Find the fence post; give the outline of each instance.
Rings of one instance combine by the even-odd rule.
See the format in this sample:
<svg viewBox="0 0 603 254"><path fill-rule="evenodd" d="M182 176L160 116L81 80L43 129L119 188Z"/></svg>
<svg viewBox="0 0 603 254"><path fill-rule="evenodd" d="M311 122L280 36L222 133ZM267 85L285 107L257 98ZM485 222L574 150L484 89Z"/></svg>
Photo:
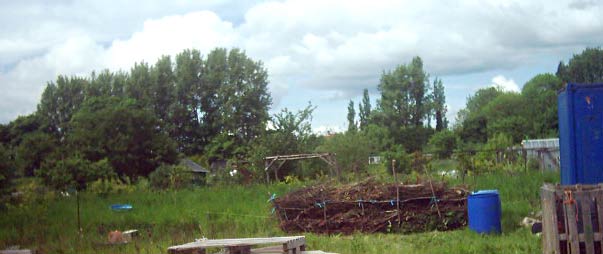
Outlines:
<svg viewBox="0 0 603 254"><path fill-rule="evenodd" d="M397 176L396 172L395 167L396 160L394 158L392 161L392 170L394 178L394 181L396 185L396 197L397 211L396 209L398 224L398 231L399 229L401 224L400 207L399 188L399 184L397 181Z"/></svg>

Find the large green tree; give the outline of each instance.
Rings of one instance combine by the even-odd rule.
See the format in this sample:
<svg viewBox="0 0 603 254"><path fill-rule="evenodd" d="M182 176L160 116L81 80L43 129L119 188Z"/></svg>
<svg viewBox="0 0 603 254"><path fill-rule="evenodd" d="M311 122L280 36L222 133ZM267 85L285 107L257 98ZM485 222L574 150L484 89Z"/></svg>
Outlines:
<svg viewBox="0 0 603 254"><path fill-rule="evenodd" d="M526 118L525 110L529 107L526 102L519 93L511 92L504 92L496 97L483 108L483 115L486 117L488 138L502 133L512 138L513 143L518 143L526 137L526 130L530 129L529 119Z"/></svg>
<svg viewBox="0 0 603 254"><path fill-rule="evenodd" d="M387 127L397 143L402 145L409 151L414 151L421 150L426 143L431 132L428 127L424 127L424 122L427 118L430 110L429 91L429 86L428 75L423 69L423 62L419 57L415 57L409 64L400 65L392 71L386 72L382 74L378 88L381 93L381 99L378 101L379 109L374 115L375 122Z"/></svg>
<svg viewBox="0 0 603 254"><path fill-rule="evenodd" d="M485 143L488 139L488 116L483 112L483 108L485 107L498 96L504 92L499 89L494 87L481 88L473 95L468 97L465 108L458 113L456 121L459 127L457 130L462 140L469 143Z"/></svg>
<svg viewBox="0 0 603 254"><path fill-rule="evenodd" d="M162 56L155 64L151 70L151 81L148 85L150 90L149 95L151 103L151 107L167 134L170 123L169 109L174 101L175 93L175 78L171 58L168 56Z"/></svg>
<svg viewBox="0 0 603 254"><path fill-rule="evenodd" d="M579 54L574 55L569 61L567 65L562 62L558 65L557 76L558 77L565 82L578 83L603 83L603 49L598 47L596 48L587 48Z"/></svg>
<svg viewBox="0 0 603 254"><path fill-rule="evenodd" d="M216 99L215 89L212 89L207 86L208 83L203 81L204 76L203 65L203 60L198 50L186 50L176 55L176 64L174 72L175 76L175 97L170 109L171 115L171 127L170 136L177 141L178 147L180 151L186 154L190 154L199 153L208 142L209 144L208 136L218 131L211 126L217 124L217 117L215 117L215 109L209 106L214 104ZM198 115L201 111L202 115Z"/></svg>
<svg viewBox="0 0 603 254"><path fill-rule="evenodd" d="M531 138L547 138L557 136L558 128L557 103L557 92L563 87L563 82L559 78L552 74L538 74L530 80L523 86L521 94L524 100L527 104L525 108L525 117L531 127L526 131L526 135Z"/></svg>
<svg viewBox="0 0 603 254"><path fill-rule="evenodd" d="M400 65L392 71L383 73L378 88L381 93L381 97L379 105L386 119L396 126L422 126L427 114L427 108L426 106L428 87L427 73L423 70L423 65L422 61L419 57L415 57L408 65Z"/></svg>
<svg viewBox="0 0 603 254"><path fill-rule="evenodd" d="M89 83L85 78L75 77L68 78L64 76L59 76L55 83L50 82L45 89L43 93L39 105L38 103L37 113L47 125L47 131L53 134L59 138L63 138L68 130L66 130L67 125L74 113L78 111L80 106L86 98L87 87Z"/></svg>
<svg viewBox="0 0 603 254"><path fill-rule="evenodd" d="M150 108L149 106L151 98L151 88L150 90L152 80L151 75L151 69L148 63L144 62L135 63L133 68L131 68L130 73L125 90L127 97L135 99L138 103L146 108Z"/></svg>
<svg viewBox="0 0 603 254"><path fill-rule="evenodd" d="M223 139L228 139L234 142L235 147L231 151L241 151L240 147L245 146L264 132L269 117L268 110L271 104L271 97L267 90L268 74L262 63L251 59L242 51L238 49L226 50L221 48L213 50L208 56L204 68L204 77L201 89L205 101L201 101L202 127L205 135L204 139L208 141L219 135ZM208 151L215 150L216 142L204 150Z"/></svg>
<svg viewBox="0 0 603 254"><path fill-rule="evenodd" d="M258 136L265 128L266 121L269 119L268 109L271 104L271 97L267 90L267 82L268 74L262 63L254 61L248 57L244 52L238 49L233 49L228 52L228 56L226 60L227 68L227 77L220 88L220 95L222 102L220 110L224 131L235 134L235 136L242 140L250 140Z"/></svg>
<svg viewBox="0 0 603 254"><path fill-rule="evenodd" d="M94 162L107 158L118 174L131 177L146 176L162 163L172 163L176 161L177 157L175 146L166 134L159 129L160 122L151 111L141 106L134 99L123 99L112 97L97 97L86 101L70 122L71 133L67 138L68 145L75 151L82 154L86 160Z"/></svg>

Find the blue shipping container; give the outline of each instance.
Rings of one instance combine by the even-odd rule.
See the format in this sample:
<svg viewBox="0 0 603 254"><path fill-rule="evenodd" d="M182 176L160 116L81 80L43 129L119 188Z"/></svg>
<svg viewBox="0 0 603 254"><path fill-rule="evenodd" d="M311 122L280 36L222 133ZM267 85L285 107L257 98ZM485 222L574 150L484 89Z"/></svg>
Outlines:
<svg viewBox="0 0 603 254"><path fill-rule="evenodd" d="M560 154L561 184L565 185L582 184L595 184L603 182L603 84L568 84L564 90L559 93L558 101L559 138Z"/></svg>

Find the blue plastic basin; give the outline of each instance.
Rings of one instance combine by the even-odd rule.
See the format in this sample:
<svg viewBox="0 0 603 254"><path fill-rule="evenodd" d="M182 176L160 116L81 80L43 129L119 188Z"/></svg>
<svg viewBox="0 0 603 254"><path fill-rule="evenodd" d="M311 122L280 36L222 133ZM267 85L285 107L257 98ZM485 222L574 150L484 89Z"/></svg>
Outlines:
<svg viewBox="0 0 603 254"><path fill-rule="evenodd" d="M132 209L133 208L132 205L128 204L113 204L112 206L111 204L111 209L115 211L127 211Z"/></svg>

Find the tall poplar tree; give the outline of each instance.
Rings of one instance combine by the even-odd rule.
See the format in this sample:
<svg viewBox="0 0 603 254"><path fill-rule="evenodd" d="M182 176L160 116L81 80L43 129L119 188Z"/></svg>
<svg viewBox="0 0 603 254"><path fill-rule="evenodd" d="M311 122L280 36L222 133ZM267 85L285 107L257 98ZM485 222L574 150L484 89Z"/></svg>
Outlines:
<svg viewBox="0 0 603 254"><path fill-rule="evenodd" d="M361 103L359 103L359 126L361 130L364 130L368 126L370 118L371 110L371 106L368 89L364 89L363 94L363 98Z"/></svg>
<svg viewBox="0 0 603 254"><path fill-rule="evenodd" d="M347 116L348 124L348 132L353 132L357 130L357 128L355 118L356 113L355 111L353 99L352 101L351 99L348 105L348 112Z"/></svg>

